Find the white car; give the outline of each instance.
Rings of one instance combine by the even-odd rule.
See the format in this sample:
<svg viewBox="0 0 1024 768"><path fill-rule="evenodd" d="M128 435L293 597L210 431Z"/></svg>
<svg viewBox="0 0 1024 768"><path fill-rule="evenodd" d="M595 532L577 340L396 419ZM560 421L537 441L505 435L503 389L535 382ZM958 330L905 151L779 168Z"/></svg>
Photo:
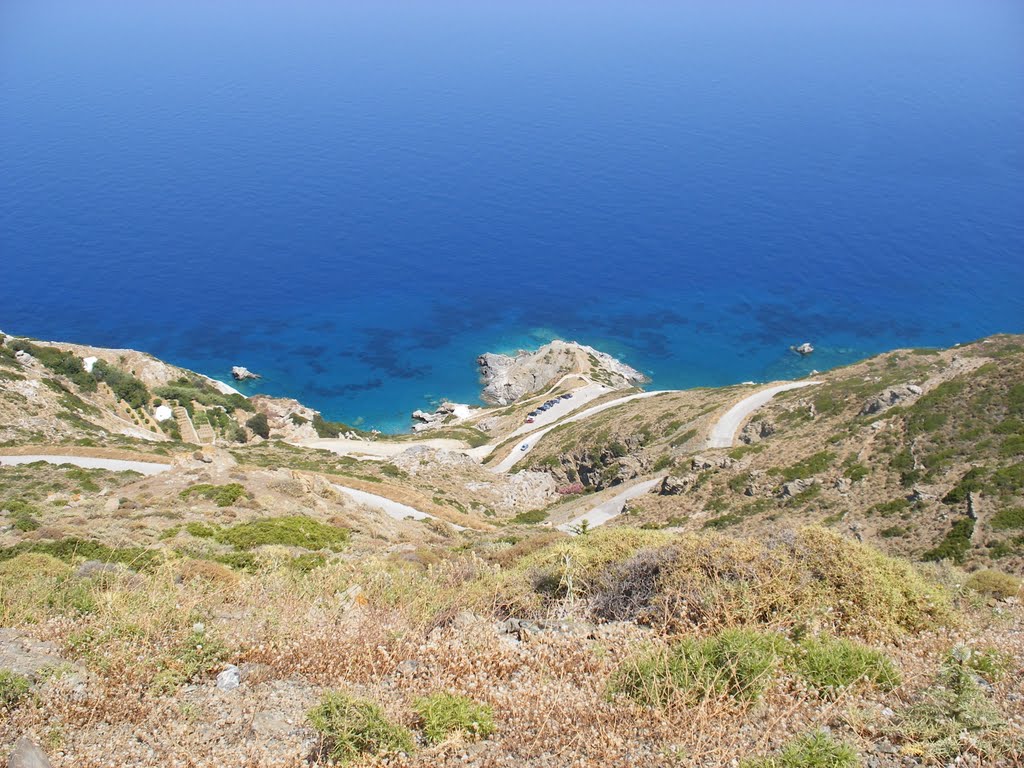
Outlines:
<svg viewBox="0 0 1024 768"><path fill-rule="evenodd" d="M529 443L525 443L521 445L520 449L523 453L529 449Z"/></svg>

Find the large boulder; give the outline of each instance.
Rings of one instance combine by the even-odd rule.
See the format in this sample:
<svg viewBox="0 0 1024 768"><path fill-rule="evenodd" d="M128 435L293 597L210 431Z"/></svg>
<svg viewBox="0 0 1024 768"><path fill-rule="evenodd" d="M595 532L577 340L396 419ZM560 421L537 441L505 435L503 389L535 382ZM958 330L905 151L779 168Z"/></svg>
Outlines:
<svg viewBox="0 0 1024 768"><path fill-rule="evenodd" d="M682 477L671 475L664 478L661 483L655 485L652 492L658 495L669 496L679 495L685 493L696 481L696 475L689 474Z"/></svg>
<svg viewBox="0 0 1024 768"><path fill-rule="evenodd" d="M819 481L815 478L810 479L796 479L790 482L785 483L782 487L781 494L783 498L789 498L794 497L813 486Z"/></svg>
<svg viewBox="0 0 1024 768"><path fill-rule="evenodd" d="M43 751L31 739L23 735L15 743L7 764L7 768L51 768L51 764Z"/></svg>

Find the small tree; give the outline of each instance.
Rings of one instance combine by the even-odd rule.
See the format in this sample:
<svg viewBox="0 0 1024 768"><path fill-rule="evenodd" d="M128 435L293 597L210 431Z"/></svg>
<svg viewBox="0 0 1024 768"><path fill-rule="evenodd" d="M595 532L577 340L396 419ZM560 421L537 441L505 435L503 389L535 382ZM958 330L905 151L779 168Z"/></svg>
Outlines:
<svg viewBox="0 0 1024 768"><path fill-rule="evenodd" d="M264 413L258 413L246 421L246 426L255 434L265 439L269 439L270 433L270 429L267 417Z"/></svg>

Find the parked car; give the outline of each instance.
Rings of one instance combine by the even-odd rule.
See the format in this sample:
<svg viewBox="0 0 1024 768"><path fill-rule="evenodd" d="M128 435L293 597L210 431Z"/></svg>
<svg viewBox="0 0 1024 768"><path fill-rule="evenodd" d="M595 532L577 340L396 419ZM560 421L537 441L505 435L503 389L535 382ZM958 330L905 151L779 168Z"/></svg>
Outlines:
<svg viewBox="0 0 1024 768"><path fill-rule="evenodd" d="M535 422L535 420L533 417L529 417L525 420L527 424L531 424Z"/></svg>
<svg viewBox="0 0 1024 768"><path fill-rule="evenodd" d="M567 393L562 396L565 399L570 399L574 396L570 393Z"/></svg>

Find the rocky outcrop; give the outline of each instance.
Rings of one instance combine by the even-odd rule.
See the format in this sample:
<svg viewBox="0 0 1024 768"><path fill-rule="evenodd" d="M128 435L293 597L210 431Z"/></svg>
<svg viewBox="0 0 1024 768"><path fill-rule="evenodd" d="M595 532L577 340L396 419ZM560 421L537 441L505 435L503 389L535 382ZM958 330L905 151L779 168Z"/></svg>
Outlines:
<svg viewBox="0 0 1024 768"><path fill-rule="evenodd" d="M780 495L784 498L792 498L807 490L819 482L815 477L810 479L797 479L783 484Z"/></svg>
<svg viewBox="0 0 1024 768"><path fill-rule="evenodd" d="M901 386L888 389L865 402L860 412L861 416L873 415L884 411L896 405L912 401L919 397L923 392L922 388L913 384L906 384Z"/></svg>
<svg viewBox="0 0 1024 768"><path fill-rule="evenodd" d="M243 366L235 366L231 368L231 373L234 380L238 381L253 380L257 380L262 378L262 376L251 371Z"/></svg>
<svg viewBox="0 0 1024 768"><path fill-rule="evenodd" d="M707 458L699 455L692 458L691 463L691 469L696 472L705 471L715 469L726 469L736 465L736 460L727 456L723 456L715 458Z"/></svg>
<svg viewBox="0 0 1024 768"><path fill-rule="evenodd" d="M695 474L688 474L681 477L670 475L664 478L661 483L655 485L651 492L658 495L667 496L671 496L683 494L695 484L698 478Z"/></svg>
<svg viewBox="0 0 1024 768"><path fill-rule="evenodd" d="M432 412L417 410L411 414L413 420L420 422L413 426L413 431L420 432L436 428L459 420L461 416L468 415L469 406L450 402L444 402Z"/></svg>
<svg viewBox="0 0 1024 768"><path fill-rule="evenodd" d="M556 340L532 352L521 350L513 356L489 353L480 356L477 360L484 385L482 397L486 402L503 405L514 402L526 395L549 388L565 375L575 373L584 374L612 388L624 388L644 383L648 380L643 374L609 355L581 344Z"/></svg>
<svg viewBox="0 0 1024 768"><path fill-rule="evenodd" d="M814 351L814 347L808 342L804 342L799 345L791 346L791 350L796 353L802 356L806 356L812 354Z"/></svg>
<svg viewBox="0 0 1024 768"><path fill-rule="evenodd" d="M290 440L312 439L318 436L312 425L312 421L317 414L314 410L303 405L295 399L273 397L258 395L251 399L257 410L266 415L272 436Z"/></svg>
<svg viewBox="0 0 1024 768"><path fill-rule="evenodd" d="M744 426L739 435L739 440L746 444L753 444L769 437L774 434L776 430L775 426L772 422L764 420L758 420L750 422Z"/></svg>

